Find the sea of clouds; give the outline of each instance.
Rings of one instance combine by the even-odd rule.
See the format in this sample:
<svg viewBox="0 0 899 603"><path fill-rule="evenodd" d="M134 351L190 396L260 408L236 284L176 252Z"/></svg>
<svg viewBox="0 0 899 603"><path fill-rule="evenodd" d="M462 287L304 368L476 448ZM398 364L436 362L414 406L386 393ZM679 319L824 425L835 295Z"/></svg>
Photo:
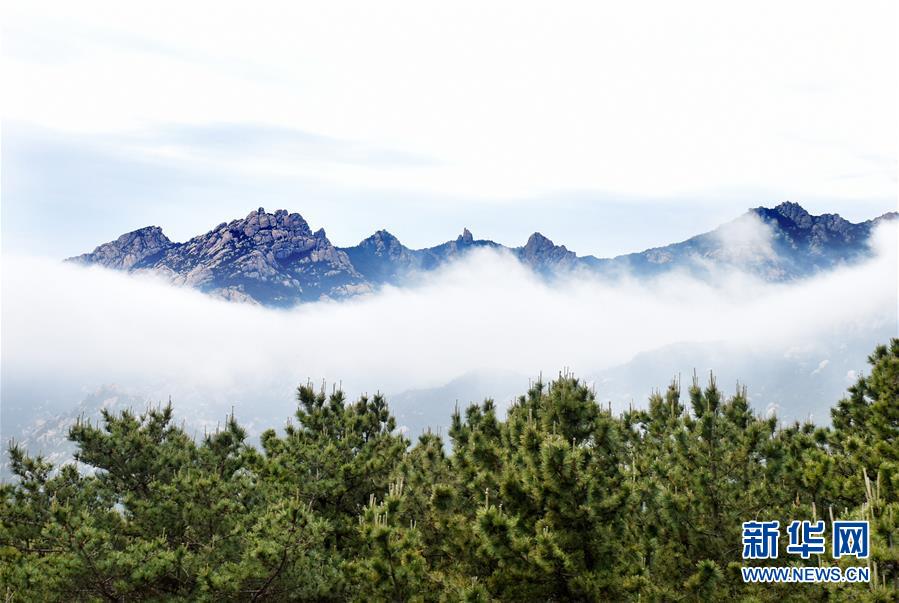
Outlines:
<svg viewBox="0 0 899 603"><path fill-rule="evenodd" d="M309 380L341 383L348 394L433 387L472 371L523 374L554 373L564 366L581 375L626 362L637 354L681 343L727 342L728 346L781 353L849 332L896 333L897 312L897 225L882 227L872 239L873 259L793 283L771 284L747 274L725 270L708 281L677 271L649 280L623 279L610 281L580 273L545 281L508 254L479 249L403 288L387 287L373 294L341 302L324 301L281 310L221 301L190 289L175 287L152 276L137 276L32 257L4 257L2 300L2 382L4 407L22 409L16 398L51 402L61 409L78 403L79 393L111 382L161 399L170 395L177 401L213 400L218 407L235 406L246 415L275 397L289 405L294 385ZM764 253L769 242L758 231L735 233L733 254Z"/></svg>

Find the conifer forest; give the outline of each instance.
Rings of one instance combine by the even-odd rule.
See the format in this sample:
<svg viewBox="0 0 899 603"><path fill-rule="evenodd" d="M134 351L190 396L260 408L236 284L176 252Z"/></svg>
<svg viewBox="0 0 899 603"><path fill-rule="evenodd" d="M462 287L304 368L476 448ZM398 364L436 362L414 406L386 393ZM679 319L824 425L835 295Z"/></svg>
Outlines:
<svg viewBox="0 0 899 603"><path fill-rule="evenodd" d="M630 411L614 415L592 388L569 373L533 385L504 412L491 399L456 411L446 437L426 432L412 442L399 432L386 399L379 395L349 401L339 389L299 386L296 416L251 444L236 416L217 431L195 439L175 423L171 404L137 412L105 412L100 423L81 421L68 434L77 447L76 462L56 467L11 443L8 451L15 479L0 486L0 600L14 601L899 601L899 339L874 349L866 372L832 408L830 421L786 424L751 409L745 387L728 392L710 375L670 384ZM783 528L792 520L868 520L871 529L868 559L788 556L751 563L740 558L742 522L778 520ZM869 583L768 584L744 582L739 568L746 565L865 565Z"/></svg>

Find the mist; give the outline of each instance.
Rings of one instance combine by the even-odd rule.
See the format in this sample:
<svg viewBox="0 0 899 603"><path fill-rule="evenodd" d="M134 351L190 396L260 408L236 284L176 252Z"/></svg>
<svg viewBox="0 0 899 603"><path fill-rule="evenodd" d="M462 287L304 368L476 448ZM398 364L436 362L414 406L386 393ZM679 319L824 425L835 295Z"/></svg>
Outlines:
<svg viewBox="0 0 899 603"><path fill-rule="evenodd" d="M704 281L677 271L648 281L625 278L613 282L578 272L545 281L508 254L480 249L401 288L387 287L373 294L341 302L321 301L283 311L217 300L191 289L175 287L158 278L81 267L36 257L3 257L2 378L4 408L29 391L35 399L49 399L51 391L82 391L112 382L160 397L173 396L177 407L202 401L253 412L274 397L289 407L294 386L308 380L340 383L350 396L373 391L397 392L440 385L468 372L552 374L565 367L580 375L626 362L637 354L680 343L726 342L731 348L770 350L772 354L835 340L847 333L897 333L897 227L882 227L873 238L873 259L795 283L771 284L747 274L728 270ZM765 254L768 242L758 232L742 232L732 253L743 255L753 248ZM74 394L65 402L73 406L79 401Z"/></svg>

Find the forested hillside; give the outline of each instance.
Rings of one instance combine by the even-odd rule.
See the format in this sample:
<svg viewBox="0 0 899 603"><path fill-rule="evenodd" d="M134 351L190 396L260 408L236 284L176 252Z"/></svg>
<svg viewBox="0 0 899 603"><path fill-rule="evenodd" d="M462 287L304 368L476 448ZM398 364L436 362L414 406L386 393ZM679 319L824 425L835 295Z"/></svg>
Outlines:
<svg viewBox="0 0 899 603"><path fill-rule="evenodd" d="M385 399L378 395L348 402L340 391L300 386L296 416L284 429L264 432L260 448L250 446L237 419L231 416L222 430L195 441L173 422L171 406L138 414L105 412L102 424L77 423L69 432L84 472L71 465L56 468L12 445L9 452L17 482L3 485L0 500L0 596L6 601L253 601L257 600L342 601L712 601L899 600L899 339L871 354L871 368L832 409L832 426L782 425L751 410L744 387L726 395L713 378L672 385L652 396L645 408L614 416L582 381L565 373L549 383L536 382L502 417L491 400L454 413L447 445L437 434L426 434L413 444L398 433ZM868 560L788 556L755 564L865 564L871 569L871 584L744 585L741 573L741 523L769 519L786 526L792 519L868 519L871 523L871 554Z"/></svg>

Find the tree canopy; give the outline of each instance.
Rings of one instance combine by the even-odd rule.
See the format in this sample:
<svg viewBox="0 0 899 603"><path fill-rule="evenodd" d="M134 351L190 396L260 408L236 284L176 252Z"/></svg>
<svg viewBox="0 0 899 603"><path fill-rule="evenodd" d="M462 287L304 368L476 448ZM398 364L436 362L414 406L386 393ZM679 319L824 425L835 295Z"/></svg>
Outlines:
<svg viewBox="0 0 899 603"><path fill-rule="evenodd" d="M833 408L831 425L785 424L752 411L745 386L727 395L710 375L704 383L695 377L686 389L677 381L651 396L646 407L614 415L584 382L566 373L547 383L538 380L503 413L491 399L453 413L447 442L430 431L411 444L400 432L381 395L348 402L342 392L299 386L297 416L283 429L266 431L254 447L233 415L220 430L196 440L174 424L171 404L137 413L103 413L100 423L80 422L70 430L78 463L55 467L14 444L8 449L15 480L0 486L0 597L7 601L710 601L899 600L899 339L871 354L870 369ZM861 519L871 522L870 584L748 584L741 578L741 523L777 519L783 527L794 519L822 520ZM767 564L818 565L823 559L782 558ZM826 559L843 567L859 561Z"/></svg>

